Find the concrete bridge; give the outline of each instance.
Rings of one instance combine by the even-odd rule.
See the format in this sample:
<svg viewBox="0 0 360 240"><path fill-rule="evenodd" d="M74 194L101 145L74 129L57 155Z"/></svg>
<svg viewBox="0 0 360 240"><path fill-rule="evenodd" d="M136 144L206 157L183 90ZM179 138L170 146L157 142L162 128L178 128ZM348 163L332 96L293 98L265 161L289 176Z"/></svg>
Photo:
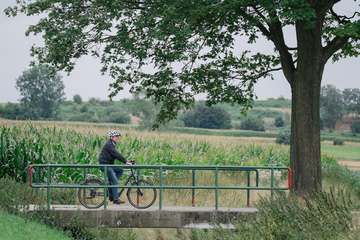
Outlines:
<svg viewBox="0 0 360 240"><path fill-rule="evenodd" d="M106 210L102 208L96 209L88 209L78 205L50 205L50 208L55 210L56 216L61 226L65 227L69 224L71 219L75 218L79 221L85 222L88 227L129 228L196 228L201 229L218 228L216 227L231 229L235 228L233 222L243 221L243 216L256 214L257 208L231 208L219 207L217 211L212 207L163 207L162 210L155 206L147 209L136 209L130 206L108 206ZM35 205L31 205L29 211L33 211Z"/></svg>

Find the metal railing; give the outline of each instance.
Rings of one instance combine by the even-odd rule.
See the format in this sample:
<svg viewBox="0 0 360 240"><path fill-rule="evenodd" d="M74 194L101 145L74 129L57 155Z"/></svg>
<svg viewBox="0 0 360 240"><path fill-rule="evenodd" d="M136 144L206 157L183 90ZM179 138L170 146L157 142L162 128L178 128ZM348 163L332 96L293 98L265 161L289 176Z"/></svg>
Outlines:
<svg viewBox="0 0 360 240"><path fill-rule="evenodd" d="M77 184L67 184L51 183L50 168L80 168L84 169L84 180L86 177L86 169L91 168L99 168L99 165L94 165L84 164L80 165L72 164L35 164L27 167L27 177L29 185L34 188L47 188L47 201L48 209L50 206L50 188L86 188L95 187L104 188L104 210L107 206L106 188L137 188L137 186L126 185L108 185L107 181L105 181L106 177L107 167L111 167L118 166L124 168L132 168L140 170L141 169L159 169L159 185L147 186L141 186L141 188L152 188L159 189L159 210L162 210L162 201L163 189L192 189L192 206L195 206L194 201L195 189L215 189L215 209L218 210L218 199L219 189L232 189L247 190L247 205L249 208L250 196L250 190L270 190L272 198L275 190L288 190L291 186L291 169L288 167L266 166L197 166L179 165L175 166L169 165L100 165L105 168L104 185L93 185L89 186ZM163 170L192 170L192 186L163 185ZM220 186L218 181L219 171L247 171L247 186ZM211 170L215 171L215 186L195 186L195 170ZM288 187L274 187L274 170L288 170ZM259 187L259 169L270 170L271 174L269 187ZM39 183L39 168L46 168L47 171L46 176L46 183ZM252 171L256 173L255 186L251 186L250 179L250 175ZM36 180L35 184L32 181L32 172L35 168Z"/></svg>

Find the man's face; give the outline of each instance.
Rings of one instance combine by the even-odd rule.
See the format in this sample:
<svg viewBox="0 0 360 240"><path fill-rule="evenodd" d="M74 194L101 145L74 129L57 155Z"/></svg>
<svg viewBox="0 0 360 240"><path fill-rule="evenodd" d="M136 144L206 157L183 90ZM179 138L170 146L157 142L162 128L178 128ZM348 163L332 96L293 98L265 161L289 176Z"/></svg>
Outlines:
<svg viewBox="0 0 360 240"><path fill-rule="evenodd" d="M116 143L119 141L119 136L115 136L111 137L111 140Z"/></svg>

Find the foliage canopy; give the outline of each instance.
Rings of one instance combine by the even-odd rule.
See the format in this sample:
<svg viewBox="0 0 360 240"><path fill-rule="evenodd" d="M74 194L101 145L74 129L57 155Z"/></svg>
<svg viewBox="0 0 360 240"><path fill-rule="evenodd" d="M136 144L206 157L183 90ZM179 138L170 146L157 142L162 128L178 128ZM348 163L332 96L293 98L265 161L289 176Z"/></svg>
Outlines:
<svg viewBox="0 0 360 240"><path fill-rule="evenodd" d="M286 46L282 28L288 25L295 25L299 21L303 21L306 29L314 28L319 10L324 11L324 26L322 32L323 43L327 44L325 62L337 50L341 50L334 55L334 60L348 56L358 56L360 29L356 12L351 16L343 16L334 12L333 5L339 1L325 1L317 6L316 1L302 0L280 1L259 0L255 1L223 1L215 0L193 1L144 0L140 1L105 1L63 0L47 1L33 0L29 2L19 1L19 5L5 9L7 15L16 15L19 11L31 16L45 12L49 14L40 20L38 24L30 26L26 34L44 34L45 47L32 46L32 55L37 56L39 63L47 63L57 70L65 70L69 72L74 68L76 59L89 54L99 57L103 65L102 72L107 73L116 80L110 86L112 90L110 98L114 96L127 84L132 85L131 92L138 93L145 90L147 98L154 97L155 102L164 102L157 120L162 123L177 117L177 111L183 107L188 108L193 107L195 94L207 93L207 106L223 101L242 104L246 110L255 98L253 87L259 78L271 76L271 72L282 68L287 76L286 68L294 68L298 58L297 49ZM273 54L258 53L252 54L246 49L240 55L236 45L237 36L246 36L249 43L254 43L262 35L274 43L276 50Z"/></svg>
<svg viewBox="0 0 360 240"><path fill-rule="evenodd" d="M114 78L114 83L110 84L111 91L110 98L114 97L128 83L131 87L131 93L145 93L146 98L152 98L155 103L163 103L156 119L158 123L164 123L176 118L179 110L194 107L195 95L205 93L207 98L205 105L209 106L222 102L244 105L242 111L246 111L256 97L254 93L254 85L261 77L271 77L271 73L278 70L282 71L292 90L291 157L291 167L294 171L292 182L296 193L306 195L311 193L310 189L318 189L321 185L320 121L319 113L321 80L326 62L332 57L334 61L350 56L359 56L360 44L360 13L353 10L342 15L335 6L346 0L224 0L177 1L161 0L141 0L137 1L119 0L18 0L18 5L5 9L6 15L16 15L19 11L29 15L48 14L35 25L30 26L26 34L43 34L45 47L32 47L32 55L36 56L40 64L48 64L55 70L64 70L69 72L74 68L76 60L82 56L90 54L101 59L103 74L107 73ZM249 44L256 44L259 37L264 37L275 46L274 51L270 53L266 51L252 53L248 50L241 51L237 48L243 45L238 40L243 36ZM296 38L296 46L290 46L285 35L287 26L293 27Z"/></svg>

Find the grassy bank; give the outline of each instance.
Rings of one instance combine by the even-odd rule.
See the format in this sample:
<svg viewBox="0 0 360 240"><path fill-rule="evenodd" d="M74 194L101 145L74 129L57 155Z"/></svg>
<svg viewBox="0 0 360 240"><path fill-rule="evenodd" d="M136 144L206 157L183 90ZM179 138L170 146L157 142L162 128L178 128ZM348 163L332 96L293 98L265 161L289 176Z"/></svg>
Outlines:
<svg viewBox="0 0 360 240"><path fill-rule="evenodd" d="M48 227L40 223L33 221L29 221L24 218L12 215L5 212L1 212L0 215L0 239L4 240L9 239L43 239L62 240L71 239L63 235L62 231L57 229Z"/></svg>

